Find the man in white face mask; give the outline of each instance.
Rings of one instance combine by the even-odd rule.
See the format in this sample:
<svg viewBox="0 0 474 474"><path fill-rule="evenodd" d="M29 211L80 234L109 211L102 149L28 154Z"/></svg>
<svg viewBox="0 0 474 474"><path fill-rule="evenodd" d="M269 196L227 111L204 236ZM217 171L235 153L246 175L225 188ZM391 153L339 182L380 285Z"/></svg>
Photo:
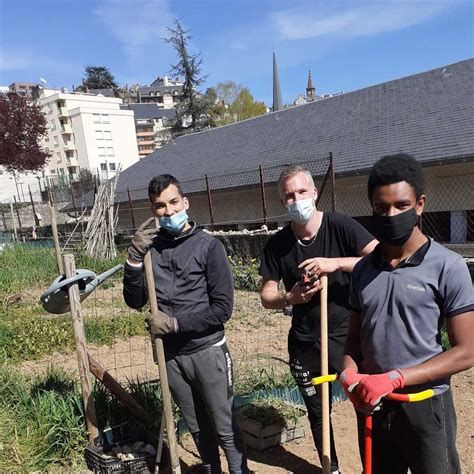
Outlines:
<svg viewBox="0 0 474 474"><path fill-rule="evenodd" d="M329 371L341 372L344 343L347 335L349 319L348 299L349 293L349 274L358 260L372 251L377 242L360 224L348 217L335 213L324 213L316 209L317 190L311 175L307 170L299 166L289 166L281 173L278 183L281 202L287 211L290 223L268 240L259 269L262 277L261 298L263 307L271 309L283 309L292 306L292 324L288 340L290 368L304 398L307 408L315 445L321 460L322 456L322 425L321 398L319 389L311 385L311 379L320 375L320 298L316 294L320 289L319 278L320 274L328 274L329 284L328 298L329 332ZM336 474L339 468L331 429L331 471ZM278 288L281 279L286 291L280 292Z"/></svg>

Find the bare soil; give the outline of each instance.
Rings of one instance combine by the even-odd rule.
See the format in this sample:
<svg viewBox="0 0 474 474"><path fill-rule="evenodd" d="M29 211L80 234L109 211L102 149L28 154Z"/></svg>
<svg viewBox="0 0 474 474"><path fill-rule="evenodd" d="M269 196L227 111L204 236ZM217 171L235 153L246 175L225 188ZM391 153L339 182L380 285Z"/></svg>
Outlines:
<svg viewBox="0 0 474 474"><path fill-rule="evenodd" d="M258 295L254 293L236 292L234 315L227 325L226 336L237 373L243 376L247 373L265 371L271 375L288 371L286 341L291 319L278 312L267 311L261 308ZM127 340L116 341L111 347L89 345L89 351L112 375L122 382L135 379L146 380L156 379L158 372L152 358L150 340L145 337L133 337ZM291 472L308 474L321 472L318 456L315 451L308 421L304 418L306 436L279 446L260 451L248 450L250 468L260 474L287 473ZM464 473L474 473L474 418L472 412L474 397L474 368L453 377L452 384L458 420L458 449ZM332 416L341 471L345 474L362 472L358 451L355 416L349 401L335 403ZM116 287L98 291L95 301L91 299L85 307L86 317L98 317L97 315L123 314L126 310ZM77 373L77 363L75 354L61 354L57 353L39 361L22 363L21 370L28 374L41 372L50 364L68 371ZM189 436L184 436L179 451L183 472L195 471L200 462L192 440ZM226 461L222 455L222 465L226 470Z"/></svg>

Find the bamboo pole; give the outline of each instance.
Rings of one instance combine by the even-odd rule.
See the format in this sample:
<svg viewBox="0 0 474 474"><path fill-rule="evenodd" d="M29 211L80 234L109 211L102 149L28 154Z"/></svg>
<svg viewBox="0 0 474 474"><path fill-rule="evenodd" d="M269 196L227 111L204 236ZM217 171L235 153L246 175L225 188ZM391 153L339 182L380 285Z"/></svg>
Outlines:
<svg viewBox="0 0 474 474"><path fill-rule="evenodd" d="M53 237L55 247L55 251L57 259L59 273L62 274L64 273L64 269L62 259L60 247L59 243L59 239L57 225L55 209L51 199L50 199L48 203L49 212L50 214L51 226Z"/></svg>
<svg viewBox="0 0 474 474"><path fill-rule="evenodd" d="M89 376L90 370L86 344L78 284L69 285L68 292L72 318L77 360L81 386L82 398L84 403L89 442L92 445L99 434L97 424L94 400L92 390L92 384ZM64 256L66 275L67 279L76 275L76 270L74 256L70 254Z"/></svg>
<svg viewBox="0 0 474 474"><path fill-rule="evenodd" d="M165 417L165 421L169 447L172 474L181 474L179 455L178 457L177 443L171 403L171 396L169 388L163 344L162 339L158 337L154 339L154 348L157 356L160 380L163 400L163 410ZM144 261L150 308L152 312L158 311L157 301L152 264L150 252L145 255Z"/></svg>
<svg viewBox="0 0 474 474"><path fill-rule="evenodd" d="M328 293L328 279L327 275L321 275L320 279L322 288L321 289L320 320L321 376L328 375L328 311L327 307ZM329 385L328 383L323 383L321 389L322 413L322 470L323 474L330 474L331 466L330 441Z"/></svg>

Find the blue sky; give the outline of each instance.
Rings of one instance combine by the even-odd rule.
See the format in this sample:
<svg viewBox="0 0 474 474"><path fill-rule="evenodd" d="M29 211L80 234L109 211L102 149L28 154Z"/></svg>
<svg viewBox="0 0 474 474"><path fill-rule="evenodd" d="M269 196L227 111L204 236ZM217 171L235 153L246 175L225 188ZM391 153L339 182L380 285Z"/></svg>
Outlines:
<svg viewBox="0 0 474 474"><path fill-rule="evenodd" d="M149 84L157 76L169 72L171 63L175 62L175 54L162 39L167 34L166 29L176 16L192 34L191 50L203 54L202 70L208 77L204 87L214 85L220 81L233 80L248 87L255 97L272 105L272 49L277 55L283 100L289 104L306 89L307 69L311 69L317 93L346 92L430 69L474 56L473 25L473 0L315 0L311 1L245 0L0 0L0 85L7 85L14 81L37 82L41 76L52 86L69 87L80 84L85 64L108 66L120 84Z"/></svg>

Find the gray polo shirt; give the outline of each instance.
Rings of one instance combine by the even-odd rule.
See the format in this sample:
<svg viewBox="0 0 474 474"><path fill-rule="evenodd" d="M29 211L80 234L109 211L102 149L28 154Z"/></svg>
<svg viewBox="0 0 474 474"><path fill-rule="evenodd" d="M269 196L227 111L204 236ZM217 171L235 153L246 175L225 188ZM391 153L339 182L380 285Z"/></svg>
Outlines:
<svg viewBox="0 0 474 474"><path fill-rule="evenodd" d="M474 310L474 297L471 278L467 266L461 256L445 248L433 240L429 240L414 254L400 263L396 268L392 268L383 258L381 245L377 246L373 253L363 258L355 267L352 276L350 298L349 302L351 309L361 314L361 328L360 341L362 357L361 371L371 374L382 373L393 369L415 366L428 360L442 352L440 329L445 319ZM449 380L438 380L430 387L444 389L448 387Z"/></svg>

